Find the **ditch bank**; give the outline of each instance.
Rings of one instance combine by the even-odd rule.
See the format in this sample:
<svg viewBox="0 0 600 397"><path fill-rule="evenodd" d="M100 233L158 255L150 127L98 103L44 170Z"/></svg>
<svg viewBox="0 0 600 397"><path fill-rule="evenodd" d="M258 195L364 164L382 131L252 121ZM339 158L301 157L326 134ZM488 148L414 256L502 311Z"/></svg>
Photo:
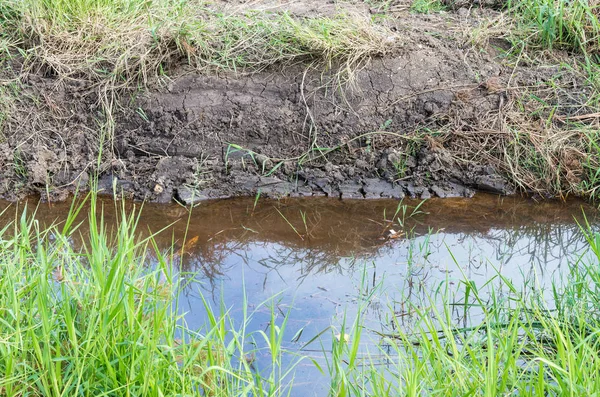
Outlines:
<svg viewBox="0 0 600 397"><path fill-rule="evenodd" d="M290 196L326 196L340 198L469 197L479 190L505 195L521 190L557 193L515 177L514 167L505 161L506 150L511 144L512 123L519 119L528 131L541 132L552 108L551 125L560 127L568 117L579 112L588 94L576 74L557 66L520 63L509 57L510 43L493 37L475 47L464 32L488 21L493 11L464 8L432 16L403 12L394 16L386 26L390 33L385 52L360 62L349 72L344 64L327 67L306 62L270 66L254 73L201 72L181 62L169 66L169 78L155 78L144 91L119 91L109 133L97 127L108 119L99 106L101 97L94 87L76 79L63 79L41 68L36 72L18 73L17 61L11 70L21 89L19 106L4 125L5 139L0 145L0 195L13 200L33 192L51 200L62 200L79 188L85 190L97 176L99 189L107 194L122 193L129 198L159 202L179 201L188 204L201 200L239 196L285 197ZM584 170L576 151L560 151L556 157L563 173L577 182Z"/></svg>

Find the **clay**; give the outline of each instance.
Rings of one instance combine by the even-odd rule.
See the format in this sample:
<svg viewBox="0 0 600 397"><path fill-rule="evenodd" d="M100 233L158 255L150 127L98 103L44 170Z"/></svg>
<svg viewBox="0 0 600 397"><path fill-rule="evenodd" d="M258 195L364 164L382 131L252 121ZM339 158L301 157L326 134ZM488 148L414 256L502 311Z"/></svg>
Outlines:
<svg viewBox="0 0 600 397"><path fill-rule="evenodd" d="M408 13L390 22L390 32L402 40L387 56L372 59L353 75L352 84L330 85L340 68L310 67L306 63L283 67L276 65L256 73L218 73L192 70L183 63L169 69L171 83L167 87L154 81L146 91L123 93L115 118L114 136L105 141L100 161L97 129L99 116L98 99L93 92L38 73L21 76L24 105L5 126L6 141L0 144L0 197L15 199L34 193L51 200L65 198L65 194L90 187L88 181L99 178L98 187L106 194L121 194L132 199L165 202L174 199L189 205L202 200L238 196L293 197L320 196L339 198L414 198L472 196L477 189L504 195L516 192L506 175L491 165L455 161L455 154L463 145L452 129L470 131L476 128L482 118L499 113L509 94L503 90L510 78L512 86L540 84L555 78L555 70L525 66L505 65L495 49L471 51L466 48L458 29L465 12L423 16ZM303 15L332 12L330 3L308 1L304 8L296 4L293 12ZM43 94L52 99L52 106L34 99ZM224 2L239 7L245 2ZM435 138L444 130L446 139ZM418 135L418 140L406 139ZM430 138L420 132L428 131Z"/></svg>

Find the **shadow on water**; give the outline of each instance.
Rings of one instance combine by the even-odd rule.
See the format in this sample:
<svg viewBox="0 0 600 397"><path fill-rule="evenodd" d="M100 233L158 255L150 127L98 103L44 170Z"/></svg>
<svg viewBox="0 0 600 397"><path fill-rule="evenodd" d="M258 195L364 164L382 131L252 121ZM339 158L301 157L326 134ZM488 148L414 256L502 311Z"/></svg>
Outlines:
<svg viewBox="0 0 600 397"><path fill-rule="evenodd" d="M343 201L328 199L300 199L272 200L234 199L203 203L192 211L179 205L144 204L137 230L145 235L162 230L156 237L158 249L167 250L174 245L181 276L195 280L182 291L181 307L191 328L201 328L206 318L200 295L212 296L213 303L224 302L233 317L241 320L244 293L250 308L258 308L247 329L267 329L270 319L269 307L259 305L276 295L275 304L281 314L291 309L287 349L295 350L329 327L339 327L344 315L353 316L361 289L378 287L382 291L369 302L365 324L369 329L387 332L391 323L384 309L390 305L404 322L406 301L420 302L444 282L453 283L464 277L481 284L500 272L519 286L531 280L542 286L558 276L571 259L584 253L585 241L575 219L582 220L584 211L594 228L598 226L596 209L578 200L535 202L529 199L516 197L505 198L480 194L471 199L434 199L426 201L414 216L409 216L419 201L404 201L408 213L398 212L398 201ZM36 215L42 224L60 223L69 211L69 203L39 204ZM102 200L104 219L109 226L119 221L121 204L129 211L141 205ZM322 394L328 384L298 382L297 395ZM296 379L309 379L316 370L309 365L298 367ZM81 211L80 242L85 240L87 212ZM14 219L15 212L8 209L0 220L4 224ZM256 364L268 363L268 357L261 357L259 348ZM292 337L302 330L301 337L292 342ZM22 209L24 203L13 206ZM32 201L29 207L38 205Z"/></svg>

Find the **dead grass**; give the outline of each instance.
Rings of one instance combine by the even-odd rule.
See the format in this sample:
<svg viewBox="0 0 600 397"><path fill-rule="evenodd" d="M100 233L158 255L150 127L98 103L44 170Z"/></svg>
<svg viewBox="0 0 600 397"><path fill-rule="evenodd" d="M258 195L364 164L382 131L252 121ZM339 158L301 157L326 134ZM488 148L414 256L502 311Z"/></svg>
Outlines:
<svg viewBox="0 0 600 397"><path fill-rule="evenodd" d="M578 104L579 114L571 106L547 105L565 94L555 90L526 88L512 90L507 101L500 112L488 115L467 128L457 117L446 133L446 139L452 143L447 147L461 164L490 164L505 175L522 191L533 192L543 196L562 197L573 195L599 198L600 180L597 169L600 169L600 156L599 143L600 118L595 113L586 113L587 103Z"/></svg>
<svg viewBox="0 0 600 397"><path fill-rule="evenodd" d="M173 63L179 63L183 60L200 69L243 71L258 70L273 64L304 60L317 61L325 68L341 63L343 72L349 73L371 56L385 53L396 42L393 33L370 22L368 16L341 14L332 17L295 18L284 12L246 11L242 13L226 14L201 2L182 3L168 0L150 2L146 8L129 5L132 11L124 13L109 9L67 9L72 18L58 17L48 8L35 7L33 1L24 1L18 28L18 34L23 43L22 48L27 54L28 65L33 68L44 68L44 72L61 78L78 79L99 83L110 81L110 86L116 88L147 83L149 79L165 73ZM66 3L61 0L44 0L48 2Z"/></svg>
<svg viewBox="0 0 600 397"><path fill-rule="evenodd" d="M471 130L455 124L452 135L457 159L463 163L491 164L506 175L521 190L548 196L564 197L571 194L598 199L600 195L600 163L599 136L600 120L596 110L600 101L600 73L597 61L600 26L598 19L599 2L595 1L528 0L506 2L504 10L480 20L477 26L465 27L462 33L466 41L482 52L501 43L502 61L513 70L511 76L496 90L507 93L500 112L484 116ZM571 82L561 82L559 78L550 80L543 86L521 87L515 86L514 75L525 65L543 68L559 64L560 74L570 74Z"/></svg>

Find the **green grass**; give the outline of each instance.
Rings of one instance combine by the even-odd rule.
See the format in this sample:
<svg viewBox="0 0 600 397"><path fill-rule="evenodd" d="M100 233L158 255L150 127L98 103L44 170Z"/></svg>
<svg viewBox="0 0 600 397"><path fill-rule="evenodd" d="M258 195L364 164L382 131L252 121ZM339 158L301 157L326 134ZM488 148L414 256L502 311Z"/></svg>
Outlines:
<svg viewBox="0 0 600 397"><path fill-rule="evenodd" d="M507 5L510 14L522 24L519 28L523 37L530 38L533 43L537 43L550 48L557 47L567 48L579 51L585 54L591 54L600 50L600 5L597 1L581 0L527 0L523 1L509 1Z"/></svg>
<svg viewBox="0 0 600 397"><path fill-rule="evenodd" d="M235 321L223 304L215 311L205 299L206 324L198 330L189 329L177 308L177 292L181 286L169 253L161 254L151 238L136 238L137 216L123 212L116 230L106 229L95 200L91 198L90 232L82 249L74 250L70 239L78 229L73 220L82 207L75 204L66 223L45 229L25 214L0 232L0 394L4 396L54 396L77 395L144 396L189 395L226 396L238 395L271 396L287 395L293 388L294 372L299 361L325 362L320 367L323 377L312 382L328 382L331 396L464 395L489 396L515 394L530 396L581 395L600 389L598 350L600 346L600 235L583 225L589 248L545 291L533 279L519 287L501 274L479 286L464 275L442 282L419 301L412 299L391 302L384 316L392 327L389 332L374 332L380 339L380 345L365 343L370 330L363 325L370 301L383 296L382 284L361 293L356 318L344 318L340 329L332 332L331 345L323 345L323 359L305 356L300 350L290 365L283 366L285 332L291 313L276 314L275 305L265 302L257 307L270 307L270 328L257 331L249 328L252 317L247 301L240 302L243 319ZM269 366L256 371L251 365L249 343L267 346L260 353L270 358ZM397 213L409 211L406 206L399 206ZM145 268L151 254L154 266ZM318 334L309 344L318 342Z"/></svg>
<svg viewBox="0 0 600 397"><path fill-rule="evenodd" d="M136 237L137 214L126 215L123 211L118 229L106 230L101 214L96 218L96 201L92 197L89 217L90 231L84 248L76 251L71 244L72 236L78 231L74 219L82 207L73 205L71 215L63 225L43 229L25 213L1 231L0 256L0 396L69 396L74 395L97 396L156 396L197 395L201 392L208 396L255 395L282 395L288 374L277 365L281 357L281 334L275 326L269 331L256 333L256 338L268 338L274 369L262 377L252 371L249 364L244 360L246 339L252 336L245 331L246 321L237 329L225 309L214 312L205 300L208 315L205 329L192 330L187 327L177 307L178 279L171 260L173 253L163 255L156 249L152 238L140 239ZM150 260L151 252L153 268L144 267ZM273 325L281 321L272 317Z"/></svg>
<svg viewBox="0 0 600 397"><path fill-rule="evenodd" d="M600 368L597 356L600 345L600 318L598 309L600 286L600 234L586 232L591 255L570 265L570 270L563 279L555 281L549 291L545 291L532 280L522 286L515 285L501 273L484 285L477 285L463 275L457 287L448 282L442 283L423 301L410 303L410 299L389 307L389 317L398 331L382 334L381 348L359 353L354 348L366 331L360 327L362 313L367 310L366 302L353 325L348 327L350 343L338 348L334 340L334 364L344 363L343 368L333 366L332 395L371 396L423 395L458 396L470 395L483 396L510 395L542 396L555 395L588 395L600 389L600 381L595 374ZM466 326L456 319L457 312L463 313ZM405 308L399 317L395 315L398 306Z"/></svg>
<svg viewBox="0 0 600 397"><path fill-rule="evenodd" d="M411 11L418 13L424 13L424 14L443 11L447 7L439 0L414 0L411 5Z"/></svg>

